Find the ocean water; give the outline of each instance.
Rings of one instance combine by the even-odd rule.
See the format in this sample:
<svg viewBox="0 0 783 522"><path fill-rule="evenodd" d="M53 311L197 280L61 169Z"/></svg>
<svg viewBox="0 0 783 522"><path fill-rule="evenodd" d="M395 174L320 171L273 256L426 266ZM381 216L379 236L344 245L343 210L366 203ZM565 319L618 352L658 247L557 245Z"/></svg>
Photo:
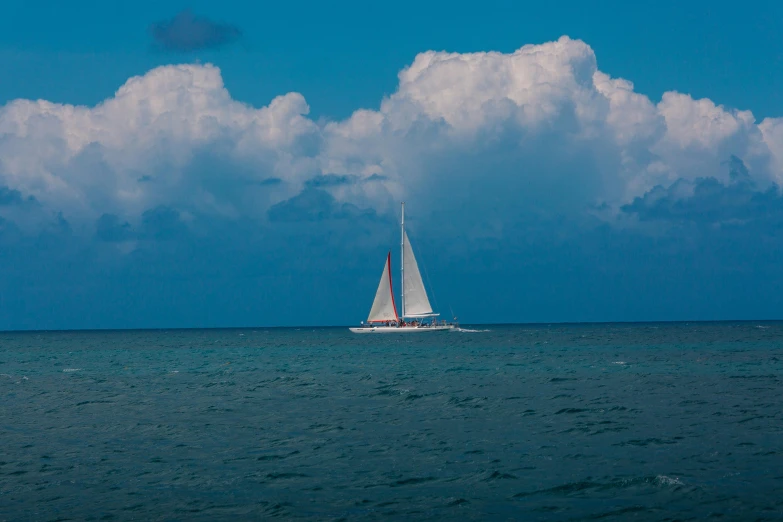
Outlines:
<svg viewBox="0 0 783 522"><path fill-rule="evenodd" d="M344 328L0 333L0 520L221 520L225 519L418 520L622 520L783 519L783 323L684 323L680 324L485 326L469 331L400 336L359 336Z"/></svg>

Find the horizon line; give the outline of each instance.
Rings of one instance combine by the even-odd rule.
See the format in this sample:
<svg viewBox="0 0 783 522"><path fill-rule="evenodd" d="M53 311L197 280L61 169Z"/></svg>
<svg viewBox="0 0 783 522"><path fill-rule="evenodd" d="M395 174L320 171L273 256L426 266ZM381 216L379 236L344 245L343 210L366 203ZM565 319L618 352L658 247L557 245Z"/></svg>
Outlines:
<svg viewBox="0 0 783 522"><path fill-rule="evenodd" d="M218 326L196 327L165 327L111 328L65 328L43 329L8 329L0 330L0 334L13 333L67 333L92 332L175 331L206 330L246 330L261 329L265 330L280 329L332 329L356 327L355 323L344 325L319 325L263 326L259 325L249 326ZM697 323L701 324L718 323L770 323L783 322L783 319L716 319L714 320L664 320L610 321L549 321L527 322L502 322L498 323L476 322L458 323L465 326L565 326L610 325L681 324Z"/></svg>

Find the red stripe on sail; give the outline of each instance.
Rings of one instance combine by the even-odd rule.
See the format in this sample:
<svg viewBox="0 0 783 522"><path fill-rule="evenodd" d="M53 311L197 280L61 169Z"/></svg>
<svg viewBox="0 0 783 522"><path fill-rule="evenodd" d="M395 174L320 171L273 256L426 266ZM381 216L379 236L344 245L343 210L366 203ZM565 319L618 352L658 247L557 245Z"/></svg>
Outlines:
<svg viewBox="0 0 783 522"><path fill-rule="evenodd" d="M392 302L395 315L395 320L399 322L399 317L397 313L394 295L392 280L391 261L391 256L390 258L391 253L389 252L387 256L387 260L389 277L389 283Z"/></svg>

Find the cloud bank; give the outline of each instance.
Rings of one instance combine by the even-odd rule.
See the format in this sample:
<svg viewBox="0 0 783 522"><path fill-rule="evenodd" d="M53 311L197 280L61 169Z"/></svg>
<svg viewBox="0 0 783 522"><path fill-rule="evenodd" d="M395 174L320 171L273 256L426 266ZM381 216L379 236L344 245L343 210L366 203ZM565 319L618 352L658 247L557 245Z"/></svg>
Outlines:
<svg viewBox="0 0 783 522"><path fill-rule="evenodd" d="M113 275L140 265L161 267L171 261L196 278L211 270L206 262L196 267L194 257L211 257L204 252L243 243L254 245L241 254L259 260L266 278L299 265L301 276L315 270L303 260L314 255L332 259L336 265L317 264L337 281L349 269L362 270L389 238L383 235L395 218L399 199L409 200L419 241L442 258L440 268L453 274L502 273L525 256L533 259L545 250L548 266L574 267L561 260L592 251L583 276L596 278L594 268L620 270L629 251L662 248L659 239L666 236L673 256L696 236L722 250L727 237L710 231L752 226L755 233L776 243L781 204L778 186L783 178L783 118L767 118L758 122L750 112L723 107L710 100L668 91L658 102L634 91L632 82L600 72L593 50L583 42L562 37L558 41L523 47L511 54L422 52L399 75L398 89L373 109L360 109L344 120L321 123L308 118L309 106L300 93L285 93L259 109L231 98L216 66L191 64L160 67L128 80L113 96L93 108L19 99L0 107L0 242L15 242L17 252L44 241L63 252L80 241L91 243L89 259L101 259ZM223 36L210 36L210 23L179 17L159 29L172 48L190 48L221 43ZM231 274L247 273L235 260ZM609 251L594 252L595 244L610 245ZM112 246L109 255L95 245ZM298 255L301 265L285 261Z"/></svg>
<svg viewBox="0 0 783 522"><path fill-rule="evenodd" d="M707 99L695 100L685 94L667 92L657 104L634 90L630 81L611 78L597 69L595 55L588 45L564 37L556 42L526 46L511 54L422 52L399 76L399 88L375 110L357 110L349 119L320 125L307 117L310 108L299 93L288 93L257 109L230 98L217 68L210 65L163 66L130 80L111 98L93 108L16 99L0 109L0 182L19 199L31 198L75 223L93 222L108 211L137 222L146 210L162 205L204 214L262 218L268 209L308 189L324 190L340 201L385 212L391 200L422 195L423 202L446 193L464 204L475 198L477 191L559 212L582 211L591 206L608 205L617 209L657 187L707 177L728 181L727 159L740 158L760 191L780 182L783 172L783 120L769 118L757 123L750 112L724 108Z"/></svg>

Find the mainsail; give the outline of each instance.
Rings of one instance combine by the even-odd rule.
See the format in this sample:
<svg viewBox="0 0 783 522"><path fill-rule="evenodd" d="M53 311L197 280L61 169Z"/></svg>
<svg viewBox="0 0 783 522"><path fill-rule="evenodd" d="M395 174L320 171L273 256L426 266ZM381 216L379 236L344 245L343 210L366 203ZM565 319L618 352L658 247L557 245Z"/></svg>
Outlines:
<svg viewBox="0 0 783 522"><path fill-rule="evenodd" d="M403 230L403 281L404 303L403 313L405 317L425 316L433 313L412 248L406 232Z"/></svg>
<svg viewBox="0 0 783 522"><path fill-rule="evenodd" d="M382 275L368 319L368 322L398 321L398 316L394 300L390 266L390 254L389 252Z"/></svg>

